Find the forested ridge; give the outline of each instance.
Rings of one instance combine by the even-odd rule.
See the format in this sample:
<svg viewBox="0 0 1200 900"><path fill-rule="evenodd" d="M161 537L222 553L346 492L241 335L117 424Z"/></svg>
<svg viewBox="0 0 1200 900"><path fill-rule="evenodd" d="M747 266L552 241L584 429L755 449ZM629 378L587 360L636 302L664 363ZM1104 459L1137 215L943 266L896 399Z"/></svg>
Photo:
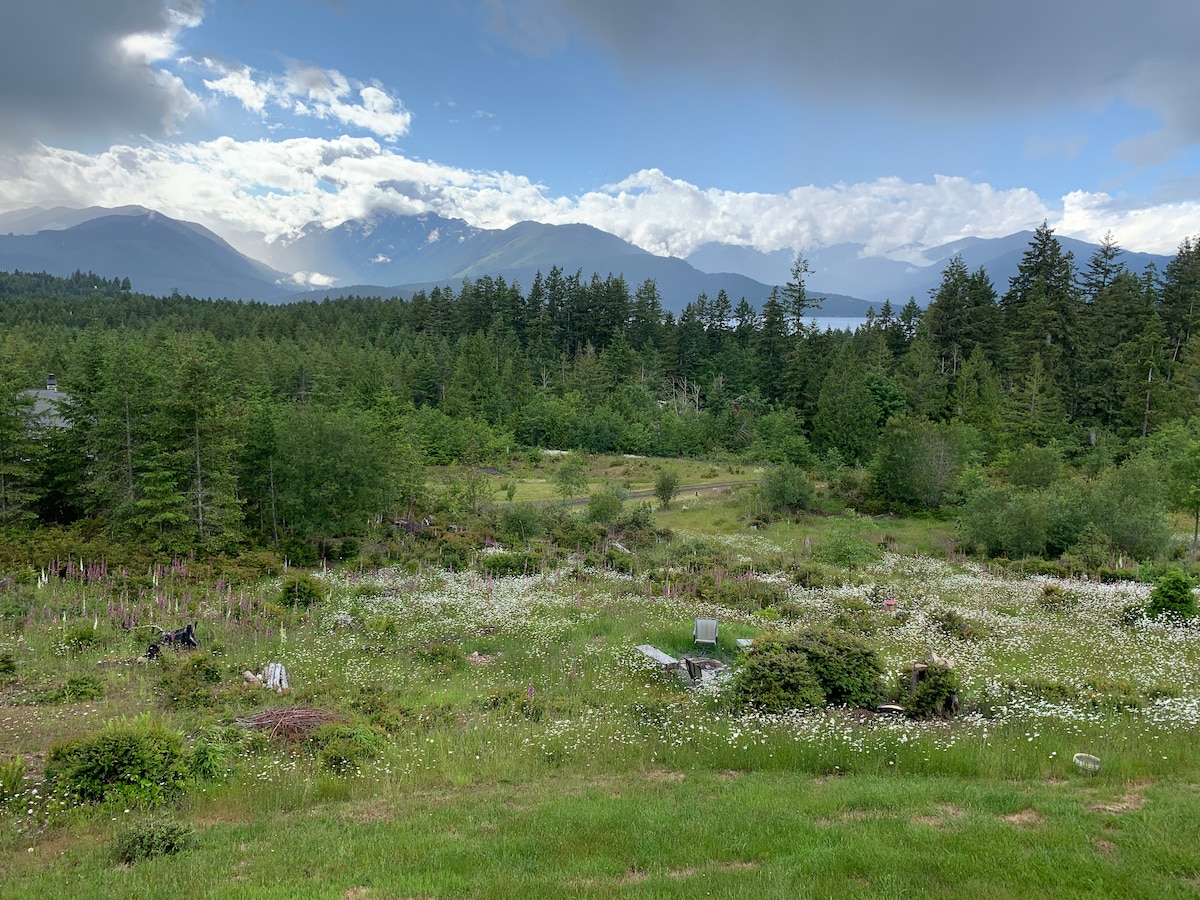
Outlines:
<svg viewBox="0 0 1200 900"><path fill-rule="evenodd" d="M1011 284L999 288L955 258L924 311L911 298L899 311L887 302L855 332L820 330L810 323L820 302L805 291L803 259L759 311L744 299L700 296L677 315L665 311L652 281L633 288L620 278L552 270L525 288L487 277L399 300L362 297L279 305L135 295L121 279L0 273L0 523L13 533L77 523L169 552L212 552L357 534L398 514L465 502L450 488L431 497L425 466L499 464L520 446L666 456L717 455L812 471L839 501L869 511L953 512L971 546L992 554L1122 553L1152 556L1168 545L1166 509L1200 512L1200 354L1192 335L1200 310L1200 244L1187 238L1164 271L1130 272L1110 239L1087 261L1074 260L1045 225L1036 233ZM49 371L58 377L60 421L36 415L30 389L40 387Z"/></svg>

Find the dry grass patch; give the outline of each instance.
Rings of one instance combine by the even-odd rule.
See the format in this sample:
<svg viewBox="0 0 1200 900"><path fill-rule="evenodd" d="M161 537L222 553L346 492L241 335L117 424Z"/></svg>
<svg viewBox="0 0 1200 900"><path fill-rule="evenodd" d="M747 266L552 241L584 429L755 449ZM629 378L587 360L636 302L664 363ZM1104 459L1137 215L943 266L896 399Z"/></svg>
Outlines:
<svg viewBox="0 0 1200 900"><path fill-rule="evenodd" d="M358 824L370 824L395 820L395 808L385 800L376 800L368 803L355 804L342 811L339 816L342 820L354 822Z"/></svg>
<svg viewBox="0 0 1200 900"><path fill-rule="evenodd" d="M674 782L681 782L687 779L685 773L662 769L651 769L643 773L645 777L652 780Z"/></svg>
<svg viewBox="0 0 1200 900"><path fill-rule="evenodd" d="M1139 811L1144 805L1145 800L1142 795L1135 793L1130 793L1111 803L1092 804L1087 807L1090 811L1116 814L1120 814Z"/></svg>
<svg viewBox="0 0 1200 900"><path fill-rule="evenodd" d="M911 821L915 824L924 825L937 828L946 825L948 822L964 818L967 814L965 810L953 804L939 804L937 808L938 814L934 815L914 817Z"/></svg>
<svg viewBox="0 0 1200 900"><path fill-rule="evenodd" d="M1039 813L1035 810L1031 808L1027 808L1012 814L1001 816L1002 820L1015 826L1026 827L1040 824L1043 820Z"/></svg>

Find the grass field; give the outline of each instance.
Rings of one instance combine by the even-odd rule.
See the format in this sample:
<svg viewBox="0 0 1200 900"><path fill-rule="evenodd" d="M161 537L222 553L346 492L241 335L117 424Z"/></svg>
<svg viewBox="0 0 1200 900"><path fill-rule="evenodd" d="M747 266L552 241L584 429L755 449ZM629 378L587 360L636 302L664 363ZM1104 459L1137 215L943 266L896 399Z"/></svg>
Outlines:
<svg viewBox="0 0 1200 900"><path fill-rule="evenodd" d="M1200 894L1200 631L1138 615L1149 585L1008 577L944 555L951 527L933 522L815 519L748 532L735 494L681 500L658 519L677 530L671 542L642 554L629 575L569 565L534 576L493 578L475 572L343 570L314 573L318 602L295 608L282 605L280 580L237 586L194 579L185 564L134 575L74 563L67 575L22 574L7 585L0 647L15 669L0 702L0 757L23 757L29 774L0 812L0 897L695 897L991 897L1044 896L1194 897ZM648 642L673 655L690 649L692 620L700 614L721 619L717 656L736 664L736 639L827 624L851 631L875 648L889 673L933 651L956 660L963 710L954 720L912 720L845 708L767 714L739 711L719 685L696 690L645 660L634 648ZM39 781L52 742L143 716L160 722L213 764L175 801L153 809L120 798L84 805ZM337 715L354 747L273 740L234 720L297 703ZM131 825L166 820L194 829L194 844L182 853L121 864L112 848ZM198 620L202 654L139 664L148 632L122 630L120 622L179 624ZM768 606L714 604L700 586L765 584L780 600ZM285 697L242 681L270 661L286 665L293 691ZM1071 761L1077 751L1100 757L1100 772L1084 775Z"/></svg>

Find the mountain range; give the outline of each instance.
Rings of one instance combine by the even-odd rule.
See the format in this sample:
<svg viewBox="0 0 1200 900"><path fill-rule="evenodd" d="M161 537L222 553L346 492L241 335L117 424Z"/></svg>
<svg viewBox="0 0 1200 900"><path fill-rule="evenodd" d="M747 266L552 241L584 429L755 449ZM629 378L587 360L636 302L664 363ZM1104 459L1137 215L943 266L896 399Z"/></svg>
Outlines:
<svg viewBox="0 0 1200 900"><path fill-rule="evenodd" d="M136 206L114 208L38 208L0 214L0 270L44 271L61 276L79 270L130 278L134 291L161 296L177 291L199 297L254 299L271 303L346 295L410 296L414 291L489 275L528 286L536 273L557 266L570 273L622 274L632 291L647 279L655 279L665 308L677 312L703 292L713 298L723 289L735 304L742 297L759 306L774 286L787 283L795 256L788 250L767 253L728 244L707 244L685 259L657 256L592 226L522 222L505 229L483 229L431 214L405 216L389 214L327 228L312 224L295 238L264 244L260 260L247 257L209 229ZM960 254L971 271L983 266L1001 294L1034 235L1023 231L998 239L967 238L912 255L907 262L863 255L862 245L840 244L809 252L808 294L825 297L820 315L859 318L888 298L898 307L913 296L922 307L938 284L947 261ZM1163 268L1170 257L1129 252L1121 259L1139 273L1149 261ZM1060 242L1083 266L1097 246L1062 236Z"/></svg>

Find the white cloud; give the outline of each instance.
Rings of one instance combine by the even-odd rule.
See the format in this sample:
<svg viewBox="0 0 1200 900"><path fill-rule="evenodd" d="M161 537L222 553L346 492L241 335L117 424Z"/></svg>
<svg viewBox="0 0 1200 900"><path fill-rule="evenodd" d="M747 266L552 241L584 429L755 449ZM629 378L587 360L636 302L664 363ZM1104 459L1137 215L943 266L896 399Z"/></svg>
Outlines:
<svg viewBox="0 0 1200 900"><path fill-rule="evenodd" d="M1062 234L1098 243L1105 232L1111 230L1121 246L1131 249L1173 255L1183 238L1200 235L1200 200L1134 206L1116 200L1108 194L1077 191L1063 197L1063 212L1056 224Z"/></svg>
<svg viewBox="0 0 1200 900"><path fill-rule="evenodd" d="M312 272L301 271L293 273L291 280L295 285L320 288L333 286L339 279L317 272Z"/></svg>
<svg viewBox="0 0 1200 900"><path fill-rule="evenodd" d="M201 63L220 77L204 80L204 86L214 93L235 99L252 112L265 116L270 108L290 111L293 115L333 120L343 125L353 126L390 141L407 134L411 126L412 114L379 84L354 81L337 70L295 65L281 77L261 76L248 67L227 67L208 58Z"/></svg>
<svg viewBox="0 0 1200 900"><path fill-rule="evenodd" d="M39 205L108 206L138 204L212 228L250 255L262 255L262 241L294 236L312 222L328 227L388 212L403 214L435 213L487 228L503 228L525 219L557 224L583 222L615 234L655 253L685 256L706 242L721 241L767 250L816 248L844 242L863 243L865 254L913 260L919 250L966 236L994 237L1037 226L1046 218L1063 233L1095 240L1109 228L1127 248L1172 254L1183 236L1200 233L1200 203L1189 201L1137 205L1102 194L1072 193L1061 199L1061 209L1027 189L1000 189L959 177L939 176L926 184L887 178L853 184L799 186L783 194L744 193L699 187L651 168L577 197L555 196L529 178L505 172L471 171L408 158L371 138L343 136L335 139L302 138L280 141L236 141L229 137L206 142L113 147L97 155L48 147L16 159L0 175L0 211Z"/></svg>

